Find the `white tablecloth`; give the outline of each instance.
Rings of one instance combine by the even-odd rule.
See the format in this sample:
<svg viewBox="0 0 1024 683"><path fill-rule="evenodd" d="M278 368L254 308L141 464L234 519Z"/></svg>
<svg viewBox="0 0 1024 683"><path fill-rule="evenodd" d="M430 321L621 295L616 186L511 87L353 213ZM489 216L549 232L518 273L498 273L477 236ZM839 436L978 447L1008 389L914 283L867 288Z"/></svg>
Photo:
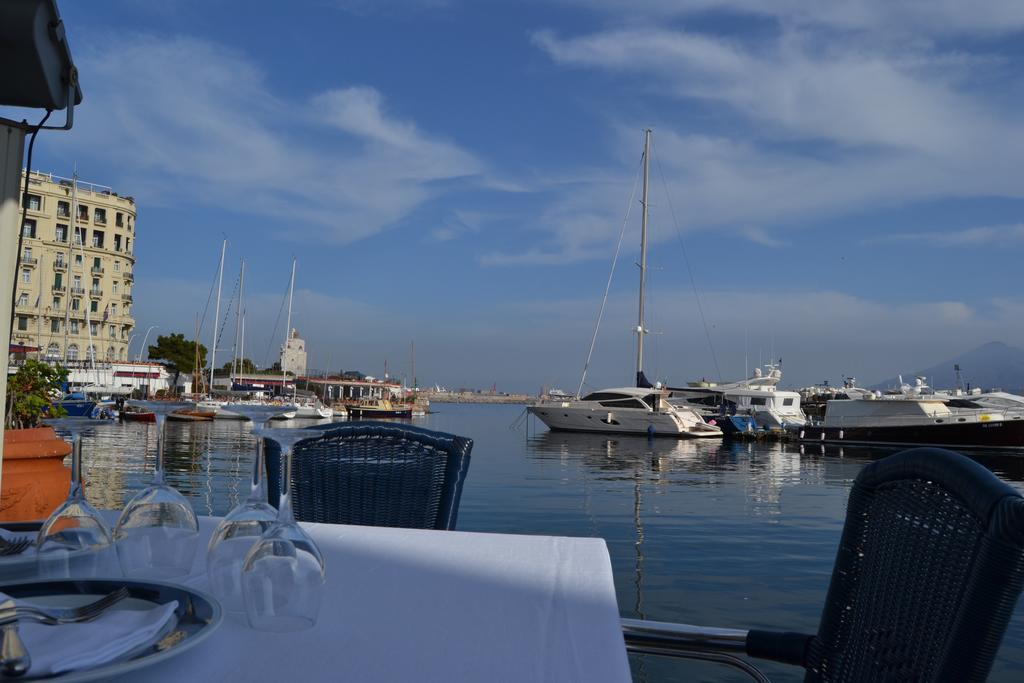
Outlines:
<svg viewBox="0 0 1024 683"><path fill-rule="evenodd" d="M609 555L602 539L409 530L334 525L304 524L321 548L327 563L327 589L317 625L311 630L282 634L253 631L238 618L227 615L216 633L193 650L119 680L156 681L319 681L482 681L630 681L630 673L621 632ZM205 591L205 546L218 519L200 518L202 546L190 585Z"/></svg>

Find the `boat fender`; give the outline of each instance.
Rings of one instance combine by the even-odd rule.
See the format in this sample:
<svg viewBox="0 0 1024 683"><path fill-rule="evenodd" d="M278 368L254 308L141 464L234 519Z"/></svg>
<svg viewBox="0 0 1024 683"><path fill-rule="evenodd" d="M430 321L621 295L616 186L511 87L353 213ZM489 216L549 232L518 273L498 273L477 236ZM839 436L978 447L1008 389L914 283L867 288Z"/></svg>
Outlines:
<svg viewBox="0 0 1024 683"><path fill-rule="evenodd" d="M805 435L805 430L800 430L799 437L800 439L804 439Z"/></svg>
<svg viewBox="0 0 1024 683"><path fill-rule="evenodd" d="M844 432L841 428L838 433L838 437L841 441L844 437Z"/></svg>
<svg viewBox="0 0 1024 683"><path fill-rule="evenodd" d="M655 434L655 429L653 425L649 424L647 429L647 433L648 437L653 437Z"/></svg>
<svg viewBox="0 0 1024 683"><path fill-rule="evenodd" d="M820 435L820 440L823 441L825 440L825 433L823 428Z"/></svg>

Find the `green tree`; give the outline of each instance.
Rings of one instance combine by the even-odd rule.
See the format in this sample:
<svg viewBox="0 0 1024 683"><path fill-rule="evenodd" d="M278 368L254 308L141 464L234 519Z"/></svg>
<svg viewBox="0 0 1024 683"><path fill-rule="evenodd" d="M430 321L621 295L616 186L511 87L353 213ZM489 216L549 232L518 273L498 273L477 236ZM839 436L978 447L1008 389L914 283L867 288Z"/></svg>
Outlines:
<svg viewBox="0 0 1024 683"><path fill-rule="evenodd" d="M155 345L148 346L148 355L150 359L160 361L167 365L174 373L174 386L176 386L181 373L191 373L195 366L195 354L196 350L195 341L187 339L180 333L173 333L169 335L159 335ZM206 359L206 346L199 344L199 361L200 367L205 367Z"/></svg>
<svg viewBox="0 0 1024 683"><path fill-rule="evenodd" d="M54 417L66 416L66 411L56 403L60 398L68 376L68 370L59 365L53 366L34 360L28 360L15 374L8 377L5 427L10 429L35 427L44 413Z"/></svg>
<svg viewBox="0 0 1024 683"><path fill-rule="evenodd" d="M240 373L249 374L257 372L257 369L255 365L250 359L246 358L241 360L240 368L241 366ZM217 372L218 375L227 376L233 371L235 361L229 361L222 366Z"/></svg>

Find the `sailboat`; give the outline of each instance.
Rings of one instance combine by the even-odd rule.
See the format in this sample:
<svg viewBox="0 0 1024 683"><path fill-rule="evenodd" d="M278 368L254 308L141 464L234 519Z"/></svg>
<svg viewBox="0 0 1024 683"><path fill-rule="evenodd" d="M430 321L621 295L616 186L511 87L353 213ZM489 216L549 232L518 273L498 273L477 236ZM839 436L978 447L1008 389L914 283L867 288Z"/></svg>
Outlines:
<svg viewBox="0 0 1024 683"><path fill-rule="evenodd" d="M720 437L723 433L717 426L707 424L699 413L687 406L674 406L668 402L668 390L651 384L644 374L645 296L647 261L647 236L649 168L651 131L647 129L644 136L640 271L637 337L636 386L604 389L568 400L542 400L528 407L528 412L536 416L552 430L685 437Z"/></svg>

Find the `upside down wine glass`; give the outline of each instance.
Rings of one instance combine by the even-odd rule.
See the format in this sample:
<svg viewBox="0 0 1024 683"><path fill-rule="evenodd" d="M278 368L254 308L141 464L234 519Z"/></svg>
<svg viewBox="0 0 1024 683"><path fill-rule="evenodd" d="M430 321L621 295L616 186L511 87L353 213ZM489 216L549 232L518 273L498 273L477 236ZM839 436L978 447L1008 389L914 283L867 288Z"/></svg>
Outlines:
<svg viewBox="0 0 1024 683"><path fill-rule="evenodd" d="M285 462L284 480L282 485L277 519L248 552L242 567L242 586L249 625L256 629L272 631L293 631L309 628L315 625L322 600L325 582L325 565L323 557L314 541L296 522L291 505L291 479L294 446L301 440L317 437L318 431L303 429L264 428L254 433L259 437L272 439L280 446Z"/></svg>
<svg viewBox="0 0 1024 683"><path fill-rule="evenodd" d="M157 434L157 460L152 483L133 497L124 508L118 520L114 535L119 560L125 575L131 577L166 579L188 574L192 567L198 541L198 521L192 506L183 495L165 483L163 466L165 437L165 425L167 414L184 406L180 404L159 401L131 401L132 405L138 406L155 414Z"/></svg>
<svg viewBox="0 0 1024 683"><path fill-rule="evenodd" d="M95 422L87 418L50 418L43 420L46 425L70 434L72 441L72 468L69 492L64 502L54 510L39 530L36 541L38 576L48 578L86 578L116 575L120 573L117 566L111 532L98 511L86 500L82 483L82 434L93 427Z"/></svg>
<svg viewBox="0 0 1024 683"><path fill-rule="evenodd" d="M254 544L277 519L278 511L267 502L267 489L264 477L264 456L263 439L257 436L256 455L253 466L250 494L247 499L231 510L218 525L209 541L207 556L207 572L212 593L220 600L225 611L243 613L245 608L241 584L242 567L245 557ZM286 407L255 404L227 404L225 409L243 416L252 422L253 434L266 425L269 420L285 411Z"/></svg>

